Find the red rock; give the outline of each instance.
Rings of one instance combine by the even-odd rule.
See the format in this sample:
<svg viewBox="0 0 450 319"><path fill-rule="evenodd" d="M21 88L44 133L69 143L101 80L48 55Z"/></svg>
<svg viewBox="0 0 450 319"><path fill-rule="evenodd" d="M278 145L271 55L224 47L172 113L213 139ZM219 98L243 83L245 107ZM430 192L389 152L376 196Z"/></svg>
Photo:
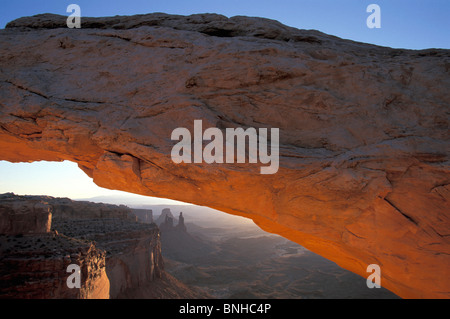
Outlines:
<svg viewBox="0 0 450 319"><path fill-rule="evenodd" d="M169 198L206 206L252 219L265 230L282 235L364 277L367 265L377 263L381 266L382 285L402 297L449 298L450 236L448 188L450 178L448 162L449 50L412 50L387 48L344 40L315 31L297 30L266 19L212 15L176 16L154 14L131 17L84 18L81 30L66 29L64 16L46 15L17 19L0 32L0 159L9 161L72 160L100 186L145 195ZM204 127L271 127L280 129L280 169L275 175L261 175L256 164L174 164L170 158L172 130L178 127L192 128L194 119L202 119Z"/></svg>

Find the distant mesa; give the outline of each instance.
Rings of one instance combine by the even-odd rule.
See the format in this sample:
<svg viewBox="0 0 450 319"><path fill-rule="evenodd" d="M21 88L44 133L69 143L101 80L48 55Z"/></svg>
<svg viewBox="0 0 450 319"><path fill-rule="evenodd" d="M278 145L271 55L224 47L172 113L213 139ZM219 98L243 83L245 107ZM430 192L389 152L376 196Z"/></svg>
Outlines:
<svg viewBox="0 0 450 319"><path fill-rule="evenodd" d="M170 210L170 208L164 208L161 214L158 218L157 222L163 219L165 220L159 224L159 226L161 233L176 231L181 232L185 232L188 230L187 229L184 222L184 217L181 211L178 219L178 223L175 227L174 222L174 218Z"/></svg>
<svg viewBox="0 0 450 319"><path fill-rule="evenodd" d="M174 218L174 217L170 209L171 208L163 208L161 213L155 221L158 226L161 226L161 224L165 223L167 219L167 218L171 218L173 222Z"/></svg>

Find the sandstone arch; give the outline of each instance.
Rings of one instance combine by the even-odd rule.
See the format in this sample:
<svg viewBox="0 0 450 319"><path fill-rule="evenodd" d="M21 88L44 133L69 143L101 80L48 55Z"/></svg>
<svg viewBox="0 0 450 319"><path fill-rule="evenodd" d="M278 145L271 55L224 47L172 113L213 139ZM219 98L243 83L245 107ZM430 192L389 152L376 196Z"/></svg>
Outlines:
<svg viewBox="0 0 450 319"><path fill-rule="evenodd" d="M284 236L364 277L367 265L374 263L381 265L382 285L402 297L449 297L450 248L448 138L450 50L428 50L418 51L386 48L344 40L315 31L296 30L267 19L211 15L178 16L151 14L142 16L82 19L82 29L66 29L63 16L41 15L12 21L0 35L0 159L9 161L72 160L100 186L145 195L169 198L206 206L251 218L264 229ZM194 120L200 118L211 127L276 127L280 129L280 169L276 175L260 175L258 165L174 164L170 157L170 132L177 127L191 128Z"/></svg>

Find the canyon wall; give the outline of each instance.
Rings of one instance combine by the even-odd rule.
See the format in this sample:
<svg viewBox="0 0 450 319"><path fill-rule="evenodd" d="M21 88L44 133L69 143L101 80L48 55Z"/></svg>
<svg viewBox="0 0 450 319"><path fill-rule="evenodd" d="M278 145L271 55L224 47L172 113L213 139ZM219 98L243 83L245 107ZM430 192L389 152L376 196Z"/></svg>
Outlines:
<svg viewBox="0 0 450 319"><path fill-rule="evenodd" d="M36 234L45 234L50 232L52 217L52 207L45 202L39 199L26 201L16 200L13 194L6 193L0 196L0 234L11 235Z"/></svg>
<svg viewBox="0 0 450 319"><path fill-rule="evenodd" d="M252 219L263 229L284 236L364 277L369 263L381 265L381 285L403 297L450 298L449 143L448 128L450 51L437 49L421 50L394 49L344 40L312 30L298 30L267 19L240 17L229 18L212 14L185 16L151 14L130 17L82 18L82 29L67 29L64 16L42 15L12 21L0 34L0 159L13 162L47 160L52 161L73 160L99 186L144 195L169 198L206 206ZM195 119L203 119L203 128L280 128L280 168L276 174L260 175L260 164L174 163L170 155L175 142L171 140L171 132L178 127L192 128Z"/></svg>
<svg viewBox="0 0 450 319"><path fill-rule="evenodd" d="M163 272L164 266L161 254L161 247L158 227L154 224L140 223L121 218L77 219L73 217L56 220L53 225L54 229L71 237L86 240L93 241L102 249L106 250L106 258L105 265L107 275L110 281L110 298L117 298L123 295L128 295L128 291L136 289L146 286L155 279L163 277Z"/></svg>
<svg viewBox="0 0 450 319"><path fill-rule="evenodd" d="M38 299L42 298L75 299L133 298L133 296L158 298L171 297L183 298L187 296L199 297L200 295L186 287L164 273L164 265L161 253L160 233L156 224L137 222L129 207L83 201L74 201L67 198L56 198L48 196L19 196L12 193L0 194L0 217L3 225L9 220L8 227L2 227L0 235L0 298ZM66 280L72 274L65 271L70 264L79 265L81 272L81 289L71 289L67 287ZM171 293L166 296L164 291L157 292L162 286ZM42 222L36 224L36 220L48 220L44 227Z"/></svg>
<svg viewBox="0 0 450 319"><path fill-rule="evenodd" d="M110 283L105 270L105 251L97 248L94 243L75 239L50 230L53 207L43 198L35 197L17 196L10 194L1 194L0 199L0 214L2 222L5 215L10 216L11 226L6 229L2 228L0 234L0 299L108 299L110 295ZM72 275L73 271L67 272L68 267L72 264L78 265L80 269L80 288L68 288L67 279Z"/></svg>

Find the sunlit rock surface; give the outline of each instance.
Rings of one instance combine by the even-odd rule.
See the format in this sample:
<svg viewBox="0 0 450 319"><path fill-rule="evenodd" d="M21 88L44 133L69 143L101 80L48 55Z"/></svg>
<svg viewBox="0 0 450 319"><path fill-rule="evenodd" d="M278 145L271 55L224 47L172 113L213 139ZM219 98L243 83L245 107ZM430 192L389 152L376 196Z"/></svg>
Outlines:
<svg viewBox="0 0 450 319"><path fill-rule="evenodd" d="M262 228L286 237L364 277L367 265L375 263L381 266L382 285L402 297L450 298L449 281L450 252L448 134L450 51L435 49L419 51L387 48L344 40L315 31L297 30L266 19L213 15L175 16L160 13L130 17L82 18L82 29L67 29L64 16L46 15L17 19L0 33L0 159L9 161L72 160L100 186L139 194L169 198L207 206L253 219ZM174 164L170 156L172 147L171 132L178 127L192 128L194 119L203 119L203 127L231 128L235 127L280 128L280 170L274 175L259 175L260 164Z"/></svg>

